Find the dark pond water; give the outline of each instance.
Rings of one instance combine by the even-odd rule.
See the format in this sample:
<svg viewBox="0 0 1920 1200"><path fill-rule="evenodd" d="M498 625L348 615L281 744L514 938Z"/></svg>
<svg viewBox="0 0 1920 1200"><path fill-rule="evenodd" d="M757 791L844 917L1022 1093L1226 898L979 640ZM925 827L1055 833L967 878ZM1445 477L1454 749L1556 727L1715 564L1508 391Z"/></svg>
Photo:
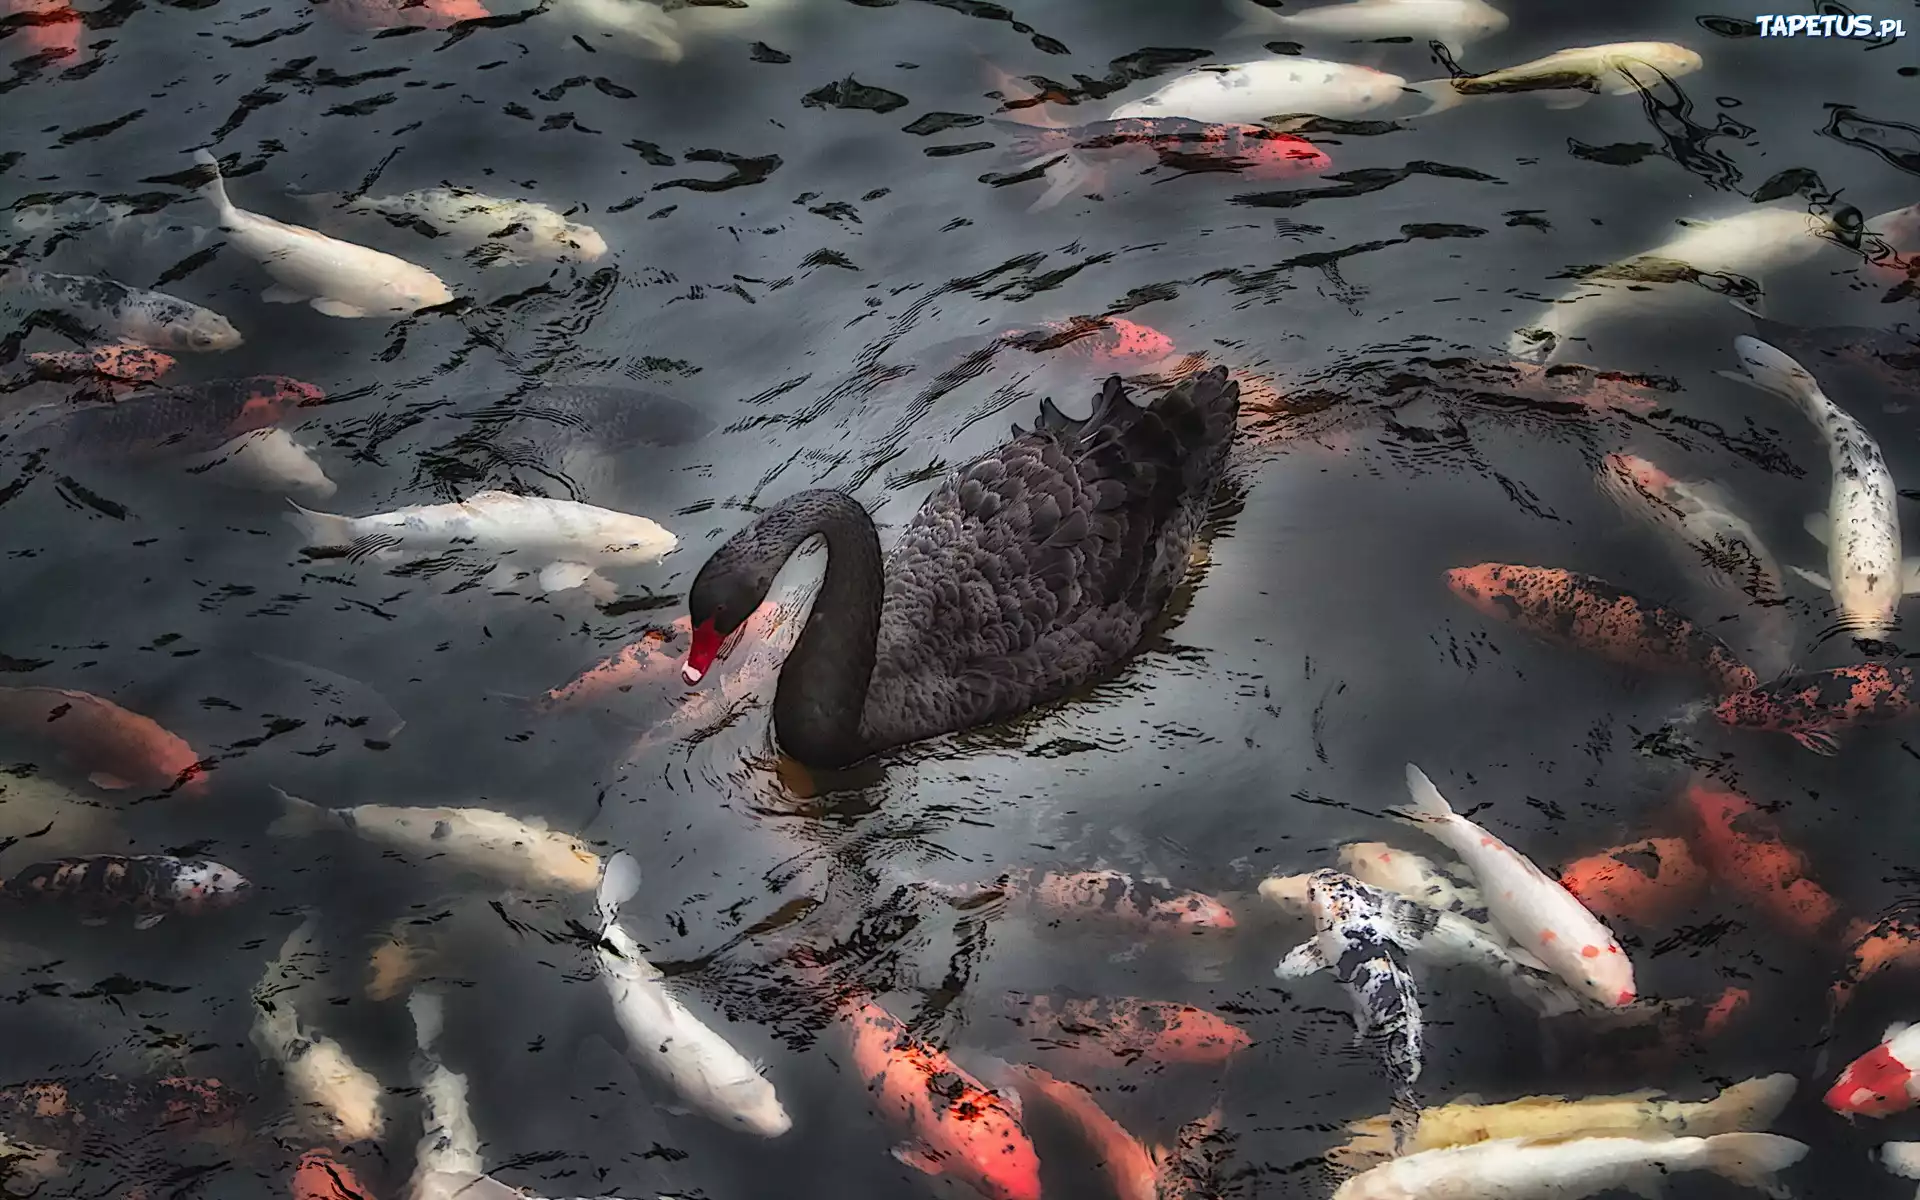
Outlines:
<svg viewBox="0 0 1920 1200"><path fill-rule="evenodd" d="M1271 964L1306 933L1257 899L1262 877L1315 869L1356 838L1441 853L1386 816L1408 759L1543 866L1686 825L1676 797L1700 760L1768 809L1848 915L1871 919L1915 897L1912 733L1897 725L1847 734L1831 759L1776 736L1693 726L1691 743L1654 736L1698 694L1684 680L1632 673L1486 620L1448 593L1445 569L1489 560L1585 570L1738 634L1739 605L1702 596L1661 543L1593 486L1603 454L1631 451L1726 489L1782 561L1820 567L1801 515L1826 504L1825 449L1786 401L1717 377L1754 324L1725 293L1764 305L1768 327L1879 440L1897 481L1920 481L1912 283L1844 236L1748 269L1629 293L1560 358L1659 381L1651 390L1514 372L1506 344L1590 268L1670 242L1681 218L1889 211L1920 199L1919 44L1743 37L1748 14L1634 0L1573 6L1503 0L1511 26L1452 55L1475 71L1607 41L1676 41L1701 53L1702 69L1569 109L1503 95L1423 118L1419 96L1301 131L1332 161L1316 176L1134 145L1083 190L1047 208L1005 72L1059 124L1088 125L1194 65L1320 55L1424 81L1447 74L1428 46L1249 31L1214 1L793 0L679 14L678 55L602 32L565 0L515 14L274 0L82 1L78 31L34 8L0 21L0 227L21 263L163 289L228 316L245 345L181 358L166 385L285 375L319 390L274 415L338 486L330 497L226 487L180 458L212 447L203 409L154 410L194 436L160 453L104 428L49 441L43 423L75 384L15 388L0 498L5 684L86 690L158 720L210 761L203 792L101 791L25 722L10 729L1 828L5 874L61 853L204 853L255 881L244 905L138 931L37 910L6 918L0 1080L214 1077L250 1096L238 1142L97 1116L48 1195L283 1195L302 1149L279 1079L251 1045L252 988L307 909L320 951L299 1008L389 1088L387 1138L344 1152L373 1195L405 1195L417 1133L405 1004L368 996L369 958L399 920L441 951L423 970L448 996L447 1063L468 1075L488 1166L504 1182L547 1196L955 1195L894 1161L832 1013L865 991L965 1064L1038 1059L1008 993L1147 997L1215 1009L1255 1041L1226 1069L1135 1062L1076 1076L1143 1142L1164 1143L1219 1102L1216 1195L1327 1196L1319 1155L1387 1099L1330 976L1278 985ZM699 564L759 507L808 486L848 488L896 530L941 475L1031 422L1043 395L1076 414L1115 370L1152 395L1189 354L1236 371L1246 407L1200 572L1171 624L1116 681L1013 725L911 747L845 776L806 776L773 752L765 704L784 635L757 626L700 690L679 685L677 631L631 689L559 714L526 703L651 630L670 630ZM1798 940L1738 896L1717 894L1622 934L1646 996L1706 1002L1739 986L1753 1002L1726 1036L1634 1061L1582 1028L1546 1030L1476 975L1432 974L1424 1100L1714 1086L1776 1070L1804 1078L1778 1129L1814 1146L1789 1179L1804 1197L1907 1194L1865 1157L1882 1139L1920 1136L1912 1117L1849 1126L1818 1103L1833 1074L1913 1010L1899 970L1866 983L1817 1061L1841 928ZM762 1141L685 1114L624 1064L605 996L567 922L588 920L586 897L503 893L359 839L270 837L278 788L327 804L473 805L545 820L644 867L626 928L778 1087L794 1129ZM409 317L342 320L260 299L269 278L216 230L190 156L209 146L242 209L320 224L295 193L393 193L448 184L544 201L605 238L596 262L483 264L403 223L325 227L437 271L458 300ZM648 515L680 539L658 565L614 572L619 598L495 587L494 560L458 553L407 565L305 556L283 497L347 515L462 498L493 487ZM1127 871L1220 896L1241 918L1230 934L1155 939L952 903L937 890L1022 868ZM629 388L656 398L599 428L502 421L490 401L531 383ZM1907 651L1827 636L1829 599L1790 579L1791 663L1811 669ZM1070 1129L1034 1118L1049 1197L1112 1194ZM0 358L24 382L29 353L74 348L74 330L15 303ZM797 557L775 592L800 603L824 556ZM1735 1195L1729 1183L1687 1175L1669 1195Z"/></svg>

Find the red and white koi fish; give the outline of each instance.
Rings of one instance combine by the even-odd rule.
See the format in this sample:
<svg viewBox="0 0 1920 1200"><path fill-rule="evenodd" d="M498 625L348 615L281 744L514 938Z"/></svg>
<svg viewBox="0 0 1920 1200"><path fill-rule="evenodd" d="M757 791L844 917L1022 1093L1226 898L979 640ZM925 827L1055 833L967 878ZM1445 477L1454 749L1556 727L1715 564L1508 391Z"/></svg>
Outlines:
<svg viewBox="0 0 1920 1200"><path fill-rule="evenodd" d="M1882 1117L1913 1108L1920 1095L1920 1027L1897 1022L1887 1029L1880 1044L1848 1065L1825 1096L1825 1104L1835 1112L1848 1116Z"/></svg>

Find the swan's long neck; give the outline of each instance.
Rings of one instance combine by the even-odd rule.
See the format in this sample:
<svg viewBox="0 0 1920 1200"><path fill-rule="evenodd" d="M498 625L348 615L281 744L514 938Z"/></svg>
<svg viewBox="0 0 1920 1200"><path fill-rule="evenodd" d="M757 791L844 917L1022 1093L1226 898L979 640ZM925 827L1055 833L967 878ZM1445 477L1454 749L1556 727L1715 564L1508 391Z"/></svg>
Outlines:
<svg viewBox="0 0 1920 1200"><path fill-rule="evenodd" d="M773 724L782 750L805 765L830 768L852 764L868 753L861 721L876 656L882 597L882 559L877 530L867 513L849 494L830 490L813 490L792 496L779 508L792 522L794 550L815 532L824 536L829 550L824 579L799 640L781 670L773 706Z"/></svg>

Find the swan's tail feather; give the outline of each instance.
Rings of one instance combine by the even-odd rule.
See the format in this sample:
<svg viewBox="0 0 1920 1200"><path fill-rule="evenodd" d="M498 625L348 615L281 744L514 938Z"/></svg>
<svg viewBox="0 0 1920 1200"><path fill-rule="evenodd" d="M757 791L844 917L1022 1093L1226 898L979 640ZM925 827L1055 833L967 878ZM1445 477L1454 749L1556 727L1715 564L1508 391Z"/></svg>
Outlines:
<svg viewBox="0 0 1920 1200"><path fill-rule="evenodd" d="M1223 452L1232 439L1238 420L1240 397L1239 383L1229 377L1226 366L1216 366L1206 371L1191 376L1152 403L1150 410L1159 417L1183 444L1203 446L1214 452ZM1197 463L1212 459L1213 453L1202 453L1190 460Z"/></svg>

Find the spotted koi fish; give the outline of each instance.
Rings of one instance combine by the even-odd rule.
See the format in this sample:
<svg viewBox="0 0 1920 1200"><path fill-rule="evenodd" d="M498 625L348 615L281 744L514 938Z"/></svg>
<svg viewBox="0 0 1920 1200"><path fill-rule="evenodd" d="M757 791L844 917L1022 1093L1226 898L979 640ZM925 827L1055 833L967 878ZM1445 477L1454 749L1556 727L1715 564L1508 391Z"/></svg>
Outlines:
<svg viewBox="0 0 1920 1200"><path fill-rule="evenodd" d="M31 865L0 885L0 896L15 904L70 907L86 914L83 924L103 924L108 913L129 910L136 914L135 929L149 929L172 913L193 914L232 906L243 898L251 884L236 871L210 860L191 860L162 855L138 856L100 855L57 859Z"/></svg>
<svg viewBox="0 0 1920 1200"><path fill-rule="evenodd" d="M246 433L271 427L293 416L298 409L321 403L325 394L315 386L288 377L268 375L156 389L128 402L75 409L31 431L34 443L49 443L56 452L86 459L136 459L209 452Z"/></svg>
<svg viewBox="0 0 1920 1200"><path fill-rule="evenodd" d="M1009 998L1017 1020L1035 1046L1091 1067L1115 1067L1141 1060L1163 1064L1221 1065L1252 1043L1246 1033L1223 1017L1193 1006L1123 997L1111 998L1027 996L1016 994Z"/></svg>
<svg viewBox="0 0 1920 1200"><path fill-rule="evenodd" d="M1448 570L1446 579L1452 591L1485 615L1510 622L1547 641L1587 650L1620 665L1657 672L1690 671L1704 675L1722 695L1756 687L1757 676L1725 643L1680 614L1648 602L1604 580L1566 570L1490 563Z"/></svg>
<svg viewBox="0 0 1920 1200"><path fill-rule="evenodd" d="M1856 988L1872 977L1892 967L1912 968L1920 965L1920 924L1908 916L1893 914L1873 923L1857 922L1847 930L1848 950L1845 964L1829 990L1829 1023L1847 1004Z"/></svg>
<svg viewBox="0 0 1920 1200"><path fill-rule="evenodd" d="M1017 869L986 885L953 887L927 884L964 907L978 906L1003 897L1052 924L1068 921L1089 920L1142 932L1211 932L1235 928L1235 918L1225 905L1210 895L1176 888L1164 879L1138 878L1116 871L1044 872Z"/></svg>
<svg viewBox="0 0 1920 1200"><path fill-rule="evenodd" d="M1394 1089L1394 1111L1405 1119L1395 1126L1402 1137L1417 1119L1419 1103L1412 1089L1423 1067L1424 1027L1420 997L1409 967L1408 941L1432 927L1440 913L1330 870L1318 870L1308 877L1309 908L1317 929L1316 936L1291 950L1274 969L1277 979L1296 979L1330 969L1352 999L1358 1039L1373 1047Z"/></svg>
<svg viewBox="0 0 1920 1200"><path fill-rule="evenodd" d="M1109 167L1145 152L1154 156L1160 165L1182 173L1230 172L1261 180L1324 173L1333 162L1319 147L1299 136L1248 123L1203 121L1177 117L1126 117L1095 122L1080 127L1038 126L1017 122L997 122L1020 136L1013 149L1027 167L1059 163L1059 178L1029 211L1045 210L1071 194L1098 191Z"/></svg>
<svg viewBox="0 0 1920 1200"><path fill-rule="evenodd" d="M1778 823L1748 798L1703 778L1689 784L1684 799L1697 822L1696 849L1720 885L1794 932L1813 939L1836 923L1840 905L1812 876L1807 858L1787 842Z"/></svg>
<svg viewBox="0 0 1920 1200"><path fill-rule="evenodd" d="M1914 669L1873 663L1861 664L1793 675L1764 686L1754 686L1725 697L1713 711L1717 721L1730 727L1784 732L1809 751L1828 757L1838 752L1839 743L1832 730L1847 726L1881 723L1903 718L1920 706Z"/></svg>
<svg viewBox="0 0 1920 1200"><path fill-rule="evenodd" d="M179 1076L150 1080L129 1080L110 1075L99 1075L68 1081L36 1081L0 1089L0 1112L7 1114L7 1126L26 1125L38 1134L63 1145L98 1128L169 1129L184 1133L218 1135L227 1132L242 1115L249 1098L215 1079Z"/></svg>
<svg viewBox="0 0 1920 1200"><path fill-rule="evenodd" d="M14 267L0 267L0 292L14 298L16 304L57 312L78 323L99 340L132 342L174 352L219 352L241 346L242 335L220 314L166 294L134 288L103 277L61 275Z"/></svg>
<svg viewBox="0 0 1920 1200"><path fill-rule="evenodd" d="M989 1200L1040 1200L1039 1158L1020 1120L1019 1105L990 1090L939 1049L913 1036L901 1022L875 1003L851 1004L841 1015L851 1032L853 1065L882 1119L899 1128L905 1139L892 1151L898 1162L931 1176L948 1176L971 1187Z"/></svg>
<svg viewBox="0 0 1920 1200"><path fill-rule="evenodd" d="M1833 1111L1849 1116L1883 1117L1913 1108L1920 1099L1920 1027L1901 1022L1888 1027L1879 1045L1848 1064L1826 1095L1823 1102Z"/></svg>

